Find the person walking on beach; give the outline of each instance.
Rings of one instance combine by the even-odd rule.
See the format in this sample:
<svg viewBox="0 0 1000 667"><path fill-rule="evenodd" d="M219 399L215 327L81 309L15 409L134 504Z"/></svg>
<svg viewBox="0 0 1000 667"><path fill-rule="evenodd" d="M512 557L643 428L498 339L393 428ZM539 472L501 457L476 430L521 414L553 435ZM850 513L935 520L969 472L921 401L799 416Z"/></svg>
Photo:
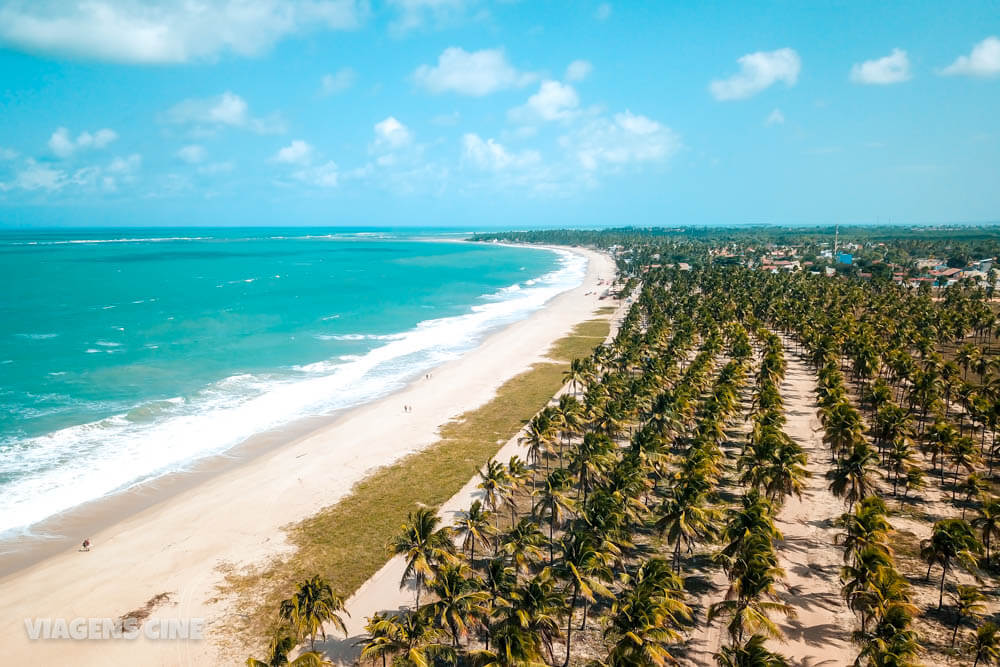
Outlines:
<svg viewBox="0 0 1000 667"><path fill-rule="evenodd" d="M82 543L82 545L80 551L82 551L86 552L90 550L90 543L91 545L89 538L85 538Z"/></svg>

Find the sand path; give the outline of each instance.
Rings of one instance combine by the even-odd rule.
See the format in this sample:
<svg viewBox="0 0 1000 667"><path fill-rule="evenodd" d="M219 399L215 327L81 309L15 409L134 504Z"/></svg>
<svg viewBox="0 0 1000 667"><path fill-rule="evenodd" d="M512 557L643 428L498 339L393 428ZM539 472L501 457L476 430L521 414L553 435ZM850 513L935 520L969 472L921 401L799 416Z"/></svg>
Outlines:
<svg viewBox="0 0 1000 667"><path fill-rule="evenodd" d="M829 492L825 475L829 467L829 455L822 442L814 397L815 375L807 365L786 346L787 375L780 388L786 407L786 433L802 446L808 457L807 468L812 476L807 480L801 500L795 497L788 498L779 513L776 522L785 539L777 545L780 565L786 572L784 586L778 586L782 600L795 609L795 618L775 618L786 640L769 642L770 648L784 654L792 665L804 667L841 667L852 664L856 654L849 637L856 621L840 596L839 568L842 564L841 548L835 545L833 520L843 512L843 504ZM713 656L728 639L721 622L717 620L710 626L700 625L687 642L686 665L715 665ZM708 591L698 596L699 606L707 610L708 605L721 599L728 585L725 575L715 568L707 584Z"/></svg>

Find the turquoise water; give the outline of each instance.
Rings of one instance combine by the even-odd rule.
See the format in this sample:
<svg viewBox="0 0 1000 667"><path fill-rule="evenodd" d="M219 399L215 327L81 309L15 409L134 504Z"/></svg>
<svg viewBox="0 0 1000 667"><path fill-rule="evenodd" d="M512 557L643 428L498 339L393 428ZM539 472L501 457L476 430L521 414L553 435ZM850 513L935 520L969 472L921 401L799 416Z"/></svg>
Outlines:
<svg viewBox="0 0 1000 667"><path fill-rule="evenodd" d="M0 233L0 479L0 532L24 528L54 514L185 466L202 457L223 452L254 434L307 416L324 414L383 396L437 364L460 356L493 330L524 317L557 294L582 282L583 260L573 255L544 250L433 241L414 233L277 229L171 230L159 229Z"/></svg>

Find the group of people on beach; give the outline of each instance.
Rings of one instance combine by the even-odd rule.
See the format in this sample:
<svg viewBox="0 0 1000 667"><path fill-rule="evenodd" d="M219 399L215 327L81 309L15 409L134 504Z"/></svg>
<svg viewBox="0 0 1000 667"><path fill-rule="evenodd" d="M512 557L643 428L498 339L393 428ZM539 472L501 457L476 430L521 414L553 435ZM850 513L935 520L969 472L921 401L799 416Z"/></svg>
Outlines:
<svg viewBox="0 0 1000 667"><path fill-rule="evenodd" d="M404 408L404 413L412 413L412 406L405 404L404 403L403 410Z"/></svg>

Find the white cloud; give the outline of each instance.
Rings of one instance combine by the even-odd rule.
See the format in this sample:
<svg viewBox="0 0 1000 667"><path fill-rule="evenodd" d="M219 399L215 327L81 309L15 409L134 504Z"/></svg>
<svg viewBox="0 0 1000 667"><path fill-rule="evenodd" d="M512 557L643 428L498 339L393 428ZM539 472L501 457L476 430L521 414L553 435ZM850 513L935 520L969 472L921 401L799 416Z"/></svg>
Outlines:
<svg viewBox="0 0 1000 667"><path fill-rule="evenodd" d="M444 24L465 16L469 5L474 4L469 0L389 0L389 4L396 8L398 14L397 18L390 23L390 29L395 32L400 33L423 27L428 23Z"/></svg>
<svg viewBox="0 0 1000 667"><path fill-rule="evenodd" d="M101 184L107 190L113 191L117 190L118 182L131 182L135 180L135 176L141 166L141 156L138 154L132 154L126 157L115 157L102 174L99 169L93 173L94 178L100 177Z"/></svg>
<svg viewBox="0 0 1000 667"><path fill-rule="evenodd" d="M491 138L485 140L475 133L468 133L463 136L463 158L480 169L495 171L507 169L524 167L538 164L541 160L541 155L536 151L530 150L514 153L507 150L503 145Z"/></svg>
<svg viewBox="0 0 1000 667"><path fill-rule="evenodd" d="M224 51L246 56L261 53L286 36L313 29L346 30L357 28L366 16L368 3L364 0L314 0L292 3L281 0L201 0L194 2L115 0L92 0L73 2L66 0L13 0L0 9L0 44L32 52L75 56L106 61L130 63L176 63L212 58Z"/></svg>
<svg viewBox="0 0 1000 667"><path fill-rule="evenodd" d="M520 72L508 63L502 49L486 49L474 52L468 52L459 47L451 47L444 50L439 57L437 66L421 65L412 75L417 83L432 93L454 92L472 96L483 96L501 90L524 86L536 79L534 74Z"/></svg>
<svg viewBox="0 0 1000 667"><path fill-rule="evenodd" d="M321 92L325 95L331 95L345 91L353 85L357 77L356 71L349 67L345 67L332 74L327 74L322 77L321 82Z"/></svg>
<svg viewBox="0 0 1000 667"><path fill-rule="evenodd" d="M338 167L334 161L330 160L322 164L303 168L292 173L292 177L306 184L321 188L333 188L337 186L339 182L339 172Z"/></svg>
<svg viewBox="0 0 1000 667"><path fill-rule="evenodd" d="M884 85L905 82L911 78L910 64L908 58L907 52L895 47L888 56L877 59L854 64L850 73L850 80L856 83L865 84Z"/></svg>
<svg viewBox="0 0 1000 667"><path fill-rule="evenodd" d="M585 60L575 60L569 64L566 70L565 77L566 81L581 81L587 78L594 68L591 63Z"/></svg>
<svg viewBox="0 0 1000 667"><path fill-rule="evenodd" d="M313 147L305 141L296 139L292 141L289 145L282 148L274 155L272 159L277 162L302 165L307 164L311 161L314 153Z"/></svg>
<svg viewBox="0 0 1000 667"><path fill-rule="evenodd" d="M564 120L573 116L579 104L579 98L574 88L570 85L551 80L547 80L542 82L537 93L529 97L525 105L511 109L508 115L515 122L530 123L540 120L545 121Z"/></svg>
<svg viewBox="0 0 1000 667"><path fill-rule="evenodd" d="M774 125L784 124L786 119L784 115L779 108L774 108L770 113L765 120L765 125L769 126Z"/></svg>
<svg viewBox="0 0 1000 667"><path fill-rule="evenodd" d="M100 149L104 148L112 142L119 136L112 130L107 128L101 129L92 134L85 131L78 135L75 140L71 136L68 129L60 126L51 136L48 143L49 148L60 158L68 157L78 150L91 148Z"/></svg>
<svg viewBox="0 0 1000 667"><path fill-rule="evenodd" d="M410 143L412 137L410 132L407 127L391 116L374 125L374 129L376 137L376 146L385 148L394 149L402 147Z"/></svg>
<svg viewBox="0 0 1000 667"><path fill-rule="evenodd" d="M196 164L204 161L207 155L205 148L203 146L196 144L187 145L178 150L176 154L178 158L190 164Z"/></svg>
<svg viewBox="0 0 1000 667"><path fill-rule="evenodd" d="M0 182L0 190L6 191L16 189L21 189L29 191L39 190L56 191L64 187L68 182L66 174L63 170L53 168L43 164L39 164L29 158L26 162L25 167L18 172L13 181L7 182Z"/></svg>
<svg viewBox="0 0 1000 667"><path fill-rule="evenodd" d="M0 146L0 161L6 161L15 159L19 156L18 152L12 149L7 148Z"/></svg>
<svg viewBox="0 0 1000 667"><path fill-rule="evenodd" d="M601 118L593 121L571 136L564 136L559 142L574 155L581 166L591 171L605 165L616 167L632 163L664 161L681 149L680 137L668 127L647 117L626 111L615 115L613 119Z"/></svg>
<svg viewBox="0 0 1000 667"><path fill-rule="evenodd" d="M133 174L141 167L141 155L137 154L132 154L126 157L115 157L108 167L108 171L115 174L128 175Z"/></svg>
<svg viewBox="0 0 1000 667"><path fill-rule="evenodd" d="M138 153L122 157L114 157L107 166L89 165L77 169L71 174L65 170L38 163L29 157L24 166L11 182L0 182L0 191L19 189L27 191L44 190L50 192L56 192L68 187L93 188L99 185L110 192L116 190L118 182L133 182L141 166L141 157Z"/></svg>
<svg viewBox="0 0 1000 667"><path fill-rule="evenodd" d="M261 134L272 134L284 132L284 124L276 114L266 118L258 118L250 115L248 105L243 98L227 90L219 96L208 98L194 98L181 101L166 112L165 119L170 123L192 125L203 130L206 128L213 129L226 126L249 130Z"/></svg>
<svg viewBox="0 0 1000 667"><path fill-rule="evenodd" d="M1000 75L1000 37L990 36L975 45L969 55L960 56L950 65L939 71L943 75L963 75L988 77Z"/></svg>
<svg viewBox="0 0 1000 667"><path fill-rule="evenodd" d="M594 14L595 18L601 21L607 20L611 16L612 12L612 6L608 3L601 3L596 9Z"/></svg>
<svg viewBox="0 0 1000 667"><path fill-rule="evenodd" d="M773 51L750 53L739 58L740 71L727 79L711 81L709 90L716 99L721 101L743 99L750 97L781 81L788 86L794 86L801 69L801 61L794 49L784 48Z"/></svg>

